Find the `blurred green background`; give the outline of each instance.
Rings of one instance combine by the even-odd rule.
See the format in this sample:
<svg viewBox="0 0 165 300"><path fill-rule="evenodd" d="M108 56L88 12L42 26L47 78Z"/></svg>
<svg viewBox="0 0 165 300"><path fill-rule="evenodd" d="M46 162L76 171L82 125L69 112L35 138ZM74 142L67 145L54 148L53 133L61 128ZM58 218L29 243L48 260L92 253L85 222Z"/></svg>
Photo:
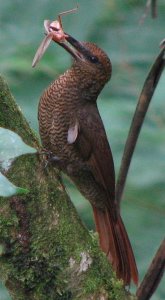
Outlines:
<svg viewBox="0 0 165 300"><path fill-rule="evenodd" d="M64 29L78 39L95 42L107 52L111 59L113 67L113 74L111 79L100 96L99 107L113 151L117 174L124 145L138 97L150 67L159 51L159 43L164 38L165 18L165 0L158 1L158 18L153 20L149 14L142 24L138 24L144 13L146 1L134 0L77 0L73 1L61 0L13 0L0 0L0 71L8 82L12 92L25 115L33 128L38 132L37 112L38 100L44 88L70 65L70 58L68 54L55 44L51 45L36 69L31 69L31 63L37 48L43 37L44 30L43 25L43 19L55 20L60 12L73 8L78 2L79 6L77 13L63 17ZM157 88L142 130L130 169L122 205L122 215L127 228L134 249L141 280L155 252L164 236L165 228L165 117L165 73L164 73ZM84 221L91 230L93 228L92 213L89 205L82 198L72 185L66 179L68 190ZM158 300L165 299L165 288L162 282L152 299ZM0 300L10 299L5 289L0 285Z"/></svg>

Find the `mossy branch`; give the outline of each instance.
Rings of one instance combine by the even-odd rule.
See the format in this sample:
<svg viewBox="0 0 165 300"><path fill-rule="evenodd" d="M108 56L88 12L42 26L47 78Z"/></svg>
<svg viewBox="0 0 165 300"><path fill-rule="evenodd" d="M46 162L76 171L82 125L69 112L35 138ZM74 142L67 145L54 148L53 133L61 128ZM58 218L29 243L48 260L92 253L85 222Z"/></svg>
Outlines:
<svg viewBox="0 0 165 300"><path fill-rule="evenodd" d="M124 289L121 282L116 279L108 262L106 257L99 249L96 236L91 235L83 225L66 193L58 172L50 166L46 168L42 157L38 154L29 154L18 157L14 162L10 168L5 174L15 185L27 188L30 192L26 195L15 196L8 198L0 198L0 242L2 251L0 258L0 279L6 286L12 298L18 300L22 300L81 299L112 299L130 299L129 295ZM21 136L25 143L38 149L41 147L36 136L29 126L15 102L4 79L0 78L0 126L7 128L14 131ZM131 295L131 299L135 298Z"/></svg>

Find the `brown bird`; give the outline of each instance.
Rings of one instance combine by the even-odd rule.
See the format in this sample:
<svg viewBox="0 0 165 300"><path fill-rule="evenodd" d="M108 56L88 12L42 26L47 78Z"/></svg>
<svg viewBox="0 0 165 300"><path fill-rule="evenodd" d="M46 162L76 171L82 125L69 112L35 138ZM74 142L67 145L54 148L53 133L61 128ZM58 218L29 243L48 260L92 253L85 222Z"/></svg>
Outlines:
<svg viewBox="0 0 165 300"><path fill-rule="evenodd" d="M61 170L71 178L79 190L92 205L96 227L99 235L100 245L102 249L107 255L112 264L117 276L123 280L125 285L129 285L132 279L136 285L138 282L138 274L134 256L130 242L119 212L115 198L115 175L113 158L104 127L96 104L97 98L104 86L110 79L112 70L111 63L105 52L93 43L85 42L79 42L69 35L65 33L65 39L54 40L71 54L73 58L73 63L70 69L54 81L44 92L40 100L38 116L39 120L39 128L43 146L52 154L52 160L57 168Z"/></svg>

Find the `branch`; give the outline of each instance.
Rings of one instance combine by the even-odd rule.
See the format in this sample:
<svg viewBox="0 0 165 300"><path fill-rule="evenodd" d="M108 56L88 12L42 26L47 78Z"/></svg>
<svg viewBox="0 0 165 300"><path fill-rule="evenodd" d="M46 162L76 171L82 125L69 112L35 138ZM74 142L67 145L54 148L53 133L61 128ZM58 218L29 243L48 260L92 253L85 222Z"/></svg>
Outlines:
<svg viewBox="0 0 165 300"><path fill-rule="evenodd" d="M96 299L101 300L116 299L132 299L130 295L125 291L121 282L116 279L109 264L105 255L100 251L96 237L91 235L83 225L66 193L58 172L50 166L45 169L45 163L41 155L28 154L18 157L14 162L8 171L5 171L5 175L16 185L26 188L30 191L27 195L23 195L6 198L0 197L0 211L1 215L0 222L0 246L1 250L0 259L0 279L6 286L12 298L19 300L43 300L47 299L52 300L75 299L85 300ZM20 110L15 103L5 82L0 77L0 125L14 131L19 134L26 143L33 147L40 148L37 138L22 115Z"/></svg>
<svg viewBox="0 0 165 300"><path fill-rule="evenodd" d="M117 182L116 187L116 199L118 203L120 203L125 185L128 172L131 161L135 148L145 117L151 100L161 75L165 65L165 57L164 59L165 51L165 47L164 47L156 59L148 75L143 87L134 115L132 122L127 139L125 146L121 164L120 168Z"/></svg>
<svg viewBox="0 0 165 300"><path fill-rule="evenodd" d="M143 280L138 289L136 294L138 298L138 300L148 300L150 299L157 288L163 276L165 269L165 240L163 240L151 264Z"/></svg>
<svg viewBox="0 0 165 300"><path fill-rule="evenodd" d="M146 10L145 14L146 16L149 9L150 7L151 9L151 14L152 18L156 18L157 16L157 0L147 0L146 6Z"/></svg>
<svg viewBox="0 0 165 300"><path fill-rule="evenodd" d="M157 0L152 0L151 3L151 12L152 18L156 18L157 16Z"/></svg>
<svg viewBox="0 0 165 300"><path fill-rule="evenodd" d="M142 24L146 18L148 14L150 9L151 9L151 16L153 19L157 17L157 0L147 0L144 13L141 18L140 20L140 24Z"/></svg>

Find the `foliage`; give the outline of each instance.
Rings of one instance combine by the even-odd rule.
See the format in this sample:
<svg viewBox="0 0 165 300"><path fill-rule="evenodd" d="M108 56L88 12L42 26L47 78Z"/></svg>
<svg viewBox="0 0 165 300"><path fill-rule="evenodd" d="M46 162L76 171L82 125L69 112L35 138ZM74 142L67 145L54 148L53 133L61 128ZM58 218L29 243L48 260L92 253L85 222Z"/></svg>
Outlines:
<svg viewBox="0 0 165 300"><path fill-rule="evenodd" d="M10 166L15 157L16 157L23 154L30 153L35 153L36 151L35 149L25 144L18 135L11 131L7 129L0 127L0 169L1 169L6 171ZM29 190L14 186L0 171L0 196L7 197L9 197L15 194L23 194L29 192L27 191Z"/></svg>

